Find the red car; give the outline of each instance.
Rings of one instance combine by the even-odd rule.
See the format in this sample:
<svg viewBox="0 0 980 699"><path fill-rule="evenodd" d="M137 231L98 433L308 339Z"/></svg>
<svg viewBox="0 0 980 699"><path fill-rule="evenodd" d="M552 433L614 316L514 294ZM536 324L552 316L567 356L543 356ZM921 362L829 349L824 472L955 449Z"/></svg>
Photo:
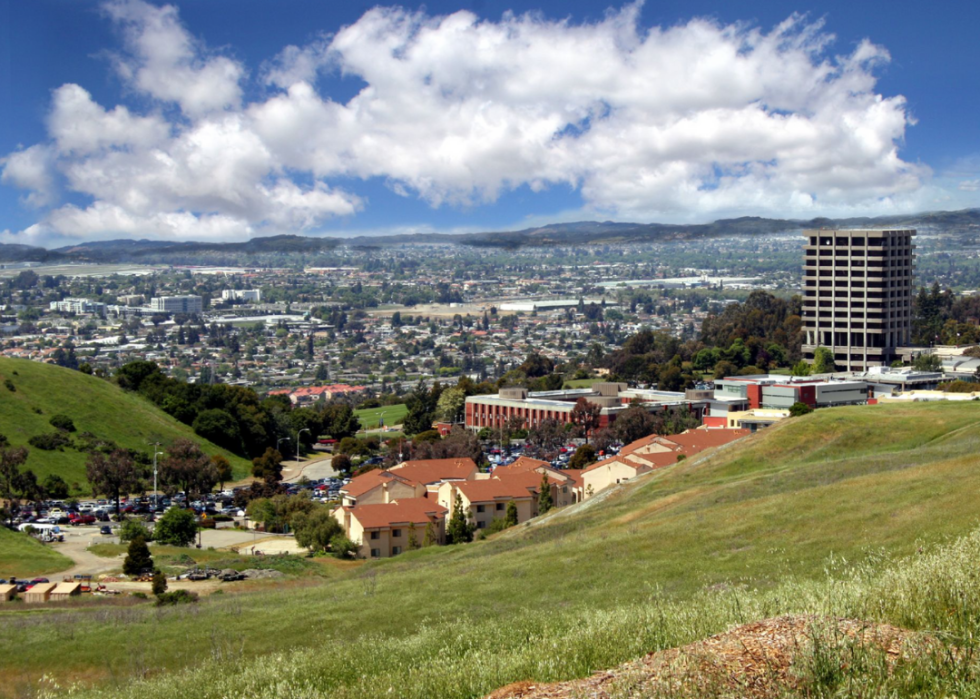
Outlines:
<svg viewBox="0 0 980 699"><path fill-rule="evenodd" d="M78 514L70 517L70 525L82 525L93 524L97 521L95 515L85 514Z"/></svg>

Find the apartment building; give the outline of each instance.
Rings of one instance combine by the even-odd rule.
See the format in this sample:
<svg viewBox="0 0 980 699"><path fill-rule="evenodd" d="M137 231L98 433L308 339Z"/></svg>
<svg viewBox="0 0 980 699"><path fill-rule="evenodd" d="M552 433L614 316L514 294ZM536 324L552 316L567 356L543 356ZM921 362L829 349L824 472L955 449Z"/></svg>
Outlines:
<svg viewBox="0 0 980 699"><path fill-rule="evenodd" d="M865 372L869 367L888 365L898 354L898 348L909 345L911 332L914 230L830 229L805 230L803 325L806 336L802 350L805 358L812 361L817 346L832 350L838 369Z"/></svg>

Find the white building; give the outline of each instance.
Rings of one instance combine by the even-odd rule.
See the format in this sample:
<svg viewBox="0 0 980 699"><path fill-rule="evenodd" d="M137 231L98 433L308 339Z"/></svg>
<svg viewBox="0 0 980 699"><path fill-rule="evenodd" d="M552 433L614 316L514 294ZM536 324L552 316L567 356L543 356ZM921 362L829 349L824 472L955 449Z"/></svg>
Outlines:
<svg viewBox="0 0 980 699"><path fill-rule="evenodd" d="M203 297L194 295L187 295L185 296L162 297L152 298L150 304L150 311L158 313L182 313L193 314L203 312Z"/></svg>
<svg viewBox="0 0 980 699"><path fill-rule="evenodd" d="M261 290L256 289L254 290L226 290L222 291L222 300L239 300L259 302L261 301Z"/></svg>
<svg viewBox="0 0 980 699"><path fill-rule="evenodd" d="M63 300L49 303L49 310L66 313L87 314L93 314L105 317L106 311L106 304L99 302L94 302L87 299L79 298L67 298Z"/></svg>

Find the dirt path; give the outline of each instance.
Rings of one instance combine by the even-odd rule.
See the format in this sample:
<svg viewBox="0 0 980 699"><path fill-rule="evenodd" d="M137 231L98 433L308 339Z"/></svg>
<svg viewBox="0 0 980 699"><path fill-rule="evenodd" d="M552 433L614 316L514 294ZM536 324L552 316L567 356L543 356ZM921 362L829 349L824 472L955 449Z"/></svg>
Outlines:
<svg viewBox="0 0 980 699"><path fill-rule="evenodd" d="M770 619L745 625L684 647L665 650L579 680L546 684L526 681L511 684L492 693L485 699L571 699L581 697L600 699L627 696L739 696L759 699L784 696L800 681L794 663L804 663L815 637L839 652L840 659L850 657L847 650L853 646L878 649L891 667L900 659L925 651L936 640L889 625L848 619L833 619L799 615Z"/></svg>

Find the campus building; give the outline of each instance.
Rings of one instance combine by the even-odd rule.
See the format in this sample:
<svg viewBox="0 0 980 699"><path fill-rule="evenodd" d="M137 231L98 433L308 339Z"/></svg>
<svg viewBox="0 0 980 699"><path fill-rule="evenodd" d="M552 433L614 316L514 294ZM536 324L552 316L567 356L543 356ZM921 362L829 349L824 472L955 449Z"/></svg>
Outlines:
<svg viewBox="0 0 980 699"><path fill-rule="evenodd" d="M806 237L804 271L803 327L806 335L802 349L805 359L813 360L816 348L823 347L832 351L838 368L849 371L866 371L869 367L888 365L898 354L898 348L909 345L911 331L914 230L850 230L817 229L803 231Z"/></svg>
<svg viewBox="0 0 980 699"><path fill-rule="evenodd" d="M610 426L619 414L627 410L632 402L637 401L651 413L663 412L678 408L690 411L700 420L707 408L711 391L676 392L652 390L630 389L623 383L608 382L595 384L590 388L537 392L529 392L524 388L505 388L495 395L480 395L467 397L465 407L465 424L467 428L478 430L485 427L499 428L509 424L527 429L536 428L543 420L552 419L565 424L570 423L572 412L577 401L582 398L600 408L598 429Z"/></svg>
<svg viewBox="0 0 980 699"><path fill-rule="evenodd" d="M196 314L203 312L203 297L195 295L186 295L184 296L156 297L151 299L150 304L150 311L156 313L164 313L171 314L175 313Z"/></svg>
<svg viewBox="0 0 980 699"><path fill-rule="evenodd" d="M256 289L254 290L222 290L222 300L234 300L260 302L261 300L261 289Z"/></svg>
<svg viewBox="0 0 980 699"><path fill-rule="evenodd" d="M798 402L814 408L862 404L868 403L870 392L869 384L865 381L848 379L820 379L808 377L793 377L778 375L751 375L745 376L728 377L714 381L715 391L708 412L703 421L707 427L719 427L750 426L731 421L731 416L739 412L761 409L788 409ZM752 417L743 414L742 419Z"/></svg>

